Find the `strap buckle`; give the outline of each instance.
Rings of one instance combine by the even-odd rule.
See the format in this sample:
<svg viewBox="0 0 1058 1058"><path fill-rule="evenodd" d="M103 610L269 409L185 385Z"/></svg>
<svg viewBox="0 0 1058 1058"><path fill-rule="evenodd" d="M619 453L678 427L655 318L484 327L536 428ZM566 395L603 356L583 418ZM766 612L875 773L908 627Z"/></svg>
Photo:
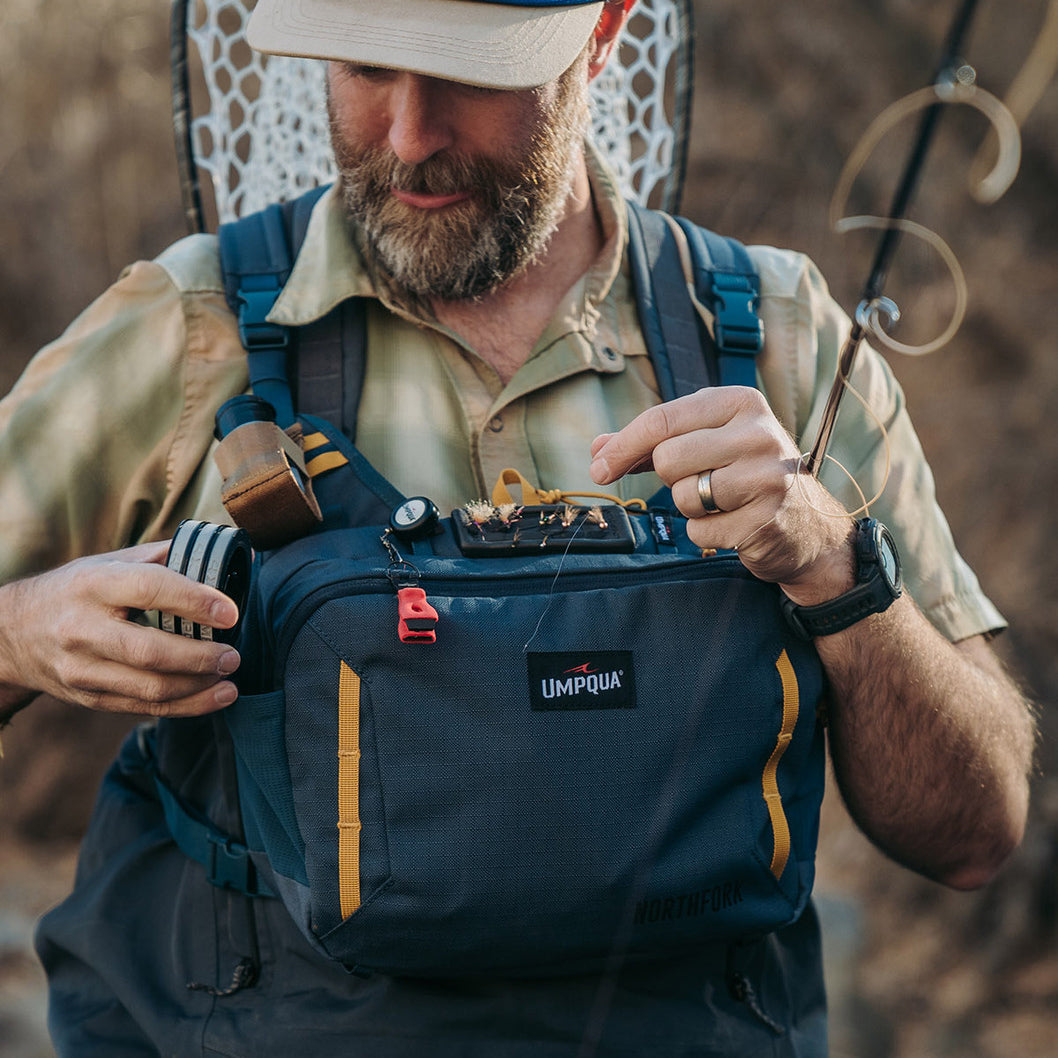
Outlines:
<svg viewBox="0 0 1058 1058"><path fill-rule="evenodd" d="M713 273L713 288L716 343L721 352L753 356L759 352L763 344L763 324L755 310L759 292L747 275L718 272Z"/></svg>
<svg viewBox="0 0 1058 1058"><path fill-rule="evenodd" d="M234 839L217 833L209 833L207 837L208 841L208 862L204 864L208 880L211 884L223 889L232 889L252 897L262 894L263 890L258 888L257 873L247 847Z"/></svg>
<svg viewBox="0 0 1058 1058"><path fill-rule="evenodd" d="M290 340L288 328L270 322L266 319L273 307L279 293L279 289L253 290L242 288L238 292L239 307L238 320L238 328L241 341L248 352L270 349L287 349Z"/></svg>

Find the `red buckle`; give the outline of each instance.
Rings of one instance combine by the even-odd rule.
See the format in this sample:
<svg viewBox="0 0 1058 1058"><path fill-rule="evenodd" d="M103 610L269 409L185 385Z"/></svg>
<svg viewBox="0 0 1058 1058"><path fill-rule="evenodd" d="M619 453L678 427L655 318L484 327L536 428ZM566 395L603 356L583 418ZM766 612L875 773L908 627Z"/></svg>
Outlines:
<svg viewBox="0 0 1058 1058"><path fill-rule="evenodd" d="M425 590L417 587L402 587L397 590L399 619L398 632L400 640L405 643L418 642L436 642L435 627L438 621L437 611L427 602Z"/></svg>

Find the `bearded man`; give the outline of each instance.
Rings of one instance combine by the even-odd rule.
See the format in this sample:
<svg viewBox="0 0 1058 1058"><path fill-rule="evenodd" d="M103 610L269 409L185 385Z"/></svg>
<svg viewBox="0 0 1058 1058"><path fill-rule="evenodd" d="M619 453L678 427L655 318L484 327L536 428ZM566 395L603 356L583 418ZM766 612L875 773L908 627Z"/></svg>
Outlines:
<svg viewBox="0 0 1058 1058"><path fill-rule="evenodd" d="M212 884L174 839L155 776L231 833L239 824L223 789L228 744L215 721L237 699L238 652L222 643L170 635L127 618L154 608L213 629L232 628L239 616L232 600L165 567L166 541L182 517L227 522L211 452L214 411L247 387L246 355L225 296L215 237L195 236L132 268L34 361L1 407L0 702L7 717L41 691L86 707L166 717L156 730L137 729L108 775L80 861L75 893L43 921L37 944L51 982L51 1029L60 1055L413 1055L822 1055L827 1052L818 927L810 904L794 923L774 931L597 967L487 975L351 974L304 938L283 903ZM846 323L814 268L799 255L755 247L767 341L758 363L760 390L714 386L662 405L637 315L627 259L628 213L605 163L585 140L588 83L602 70L634 0L556 3L551 0L260 0L249 37L260 50L327 59L331 131L341 179L314 207L299 258L268 319L283 327L307 327L353 297L365 302L366 359L354 440L360 453L403 491L453 509L487 491L504 467L516 466L541 485L586 492L603 484L623 499L666 486L701 549L734 549L753 578L778 585L794 609L827 608L861 587L860 530L822 485L799 470L798 450L824 402ZM954 549L896 385L882 363L868 352L855 383L886 423L888 441L879 443L863 412L844 416L834 444L869 489L882 479L888 444L893 482L876 507L904 555L905 587L814 638L828 683L830 749L842 790L859 825L896 860L954 887L984 885L1022 836L1033 735L1030 711L985 642L1003 623ZM742 899L732 886L712 892L714 905Z"/></svg>

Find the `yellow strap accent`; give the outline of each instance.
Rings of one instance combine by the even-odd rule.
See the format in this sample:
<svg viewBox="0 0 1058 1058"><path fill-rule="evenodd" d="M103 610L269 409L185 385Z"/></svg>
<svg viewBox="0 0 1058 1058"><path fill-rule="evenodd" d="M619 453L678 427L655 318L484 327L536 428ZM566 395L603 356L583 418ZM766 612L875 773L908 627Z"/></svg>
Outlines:
<svg viewBox="0 0 1058 1058"><path fill-rule="evenodd" d="M328 451L309 459L306 465L306 470L310 477L314 477L326 471L348 463L346 456L337 451Z"/></svg>
<svg viewBox="0 0 1058 1058"><path fill-rule="evenodd" d="M763 772L763 794L769 813L774 839L774 848L770 869L776 879L780 878L786 866L790 854L791 842L789 827L783 808L777 781L777 769L780 760L791 742L799 713L799 691L796 673L784 648L775 664L782 684L783 700L782 726L777 741Z"/></svg>
<svg viewBox="0 0 1058 1058"><path fill-rule="evenodd" d="M492 492L492 502L494 506L500 506L516 502L509 491L509 485L519 485L521 489L521 506L534 506L543 502L538 491L520 472L512 468L506 468L501 473Z"/></svg>
<svg viewBox="0 0 1058 1058"><path fill-rule="evenodd" d="M321 431L318 431L304 436L302 440L302 449L306 452L311 451L328 443L330 439Z"/></svg>
<svg viewBox="0 0 1058 1058"><path fill-rule="evenodd" d="M624 507L636 506L644 511L648 508L646 502L641 499L623 500L611 494L599 492L571 492L557 489L551 490L541 490L535 487L517 469L507 468L502 471L493 490L491 501L495 507L518 502L513 498L509 486L518 484L521 489L521 506L530 506L567 502L575 498L586 498L603 499L612 504Z"/></svg>
<svg viewBox="0 0 1058 1058"><path fill-rule="evenodd" d="M358 787L359 783L360 677L342 660L340 666L338 704L338 826L339 835L338 856L340 906L343 921L359 908L361 901L359 866L361 825L359 815Z"/></svg>

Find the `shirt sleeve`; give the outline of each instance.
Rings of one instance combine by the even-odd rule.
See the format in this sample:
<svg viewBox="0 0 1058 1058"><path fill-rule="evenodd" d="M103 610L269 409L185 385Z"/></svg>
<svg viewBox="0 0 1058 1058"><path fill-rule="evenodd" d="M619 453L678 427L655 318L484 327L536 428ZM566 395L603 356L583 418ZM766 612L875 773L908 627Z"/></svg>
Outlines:
<svg viewBox="0 0 1058 1058"><path fill-rule="evenodd" d="M844 395L820 479L850 512L870 502L870 514L888 526L898 543L906 589L933 625L952 641L1004 628L1004 621L957 550L946 519L937 502L934 479L907 412L903 392L884 359L866 343L860 349L851 378L852 390ZM751 251L762 280L761 312L765 322L766 346L759 363L762 388L783 424L794 436L803 453L813 446L850 322L831 296L817 268L802 255L755 246Z"/></svg>
<svg viewBox="0 0 1058 1058"><path fill-rule="evenodd" d="M132 266L55 341L40 351L0 406L0 583L40 571L84 555L100 553L171 533L185 506L194 505L217 403L246 386L245 360L212 268L199 269L208 279L196 284L188 260L215 260L215 248L201 242L170 253L170 265L143 261Z"/></svg>

